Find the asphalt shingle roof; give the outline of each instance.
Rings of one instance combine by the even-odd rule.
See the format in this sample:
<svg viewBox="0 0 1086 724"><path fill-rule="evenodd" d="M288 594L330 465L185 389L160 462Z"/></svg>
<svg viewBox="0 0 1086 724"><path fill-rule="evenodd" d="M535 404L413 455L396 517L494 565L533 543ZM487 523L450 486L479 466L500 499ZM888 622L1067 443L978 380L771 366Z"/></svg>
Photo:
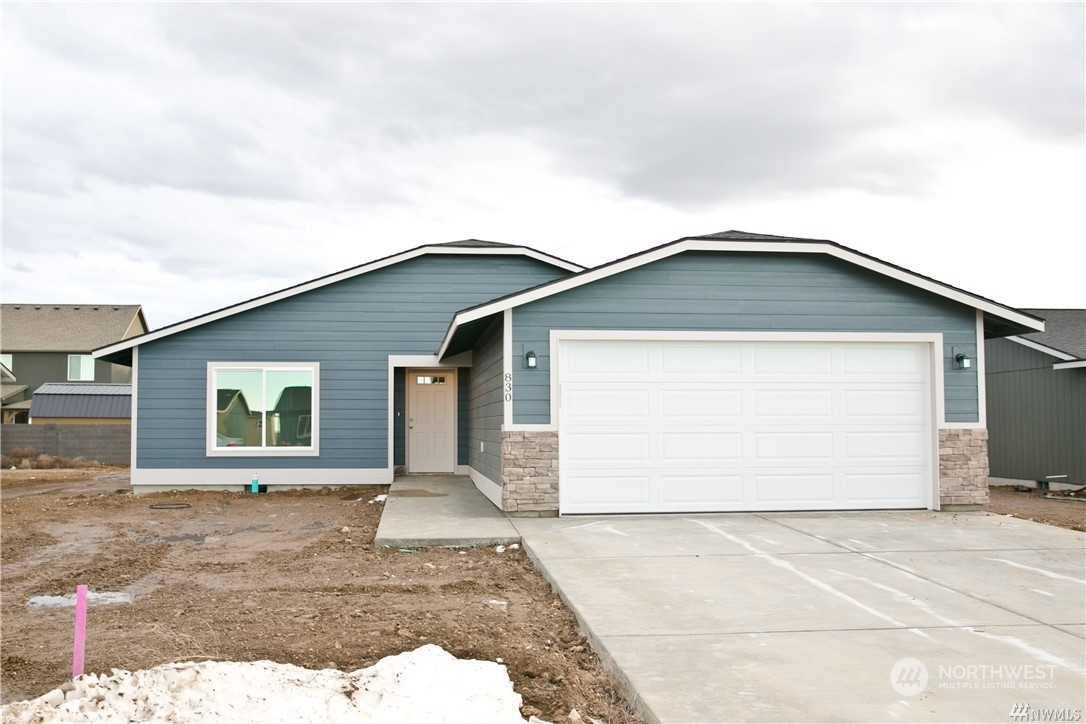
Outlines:
<svg viewBox="0 0 1086 724"><path fill-rule="evenodd" d="M89 352L96 348L119 341L146 331L141 305L63 305L41 304L3 304L0 308L0 348L4 353L17 352Z"/></svg>
<svg viewBox="0 0 1086 724"><path fill-rule="evenodd" d="M1073 355L1080 359L1086 359L1086 309L1061 309L1023 308L1025 312L1043 318L1046 324L1046 331L1019 335L1022 337Z"/></svg>

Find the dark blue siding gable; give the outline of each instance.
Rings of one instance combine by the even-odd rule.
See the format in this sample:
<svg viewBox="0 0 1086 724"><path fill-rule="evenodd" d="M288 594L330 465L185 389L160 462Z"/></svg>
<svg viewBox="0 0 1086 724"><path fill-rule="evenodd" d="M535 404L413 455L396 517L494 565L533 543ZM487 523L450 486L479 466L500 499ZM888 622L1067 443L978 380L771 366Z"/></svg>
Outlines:
<svg viewBox="0 0 1086 724"><path fill-rule="evenodd" d="M539 358L539 370L529 371L514 363L513 423L518 424L546 424L550 422L549 377L549 333L551 329L780 331L831 332L942 332L944 340L945 417L948 422L977 422L979 414L976 370L953 370L952 348L977 358L975 310L839 259L816 254L684 252L513 309L513 357L534 349Z"/></svg>
<svg viewBox="0 0 1086 724"><path fill-rule="evenodd" d="M553 279L568 273L542 262L521 256L435 254L419 257L141 345L138 351L138 430L137 465L141 468L388 468L388 355L434 355L455 311ZM207 361L297 361L320 362L320 456L315 458L207 457L205 452ZM461 425L460 459L466 451L467 425Z"/></svg>

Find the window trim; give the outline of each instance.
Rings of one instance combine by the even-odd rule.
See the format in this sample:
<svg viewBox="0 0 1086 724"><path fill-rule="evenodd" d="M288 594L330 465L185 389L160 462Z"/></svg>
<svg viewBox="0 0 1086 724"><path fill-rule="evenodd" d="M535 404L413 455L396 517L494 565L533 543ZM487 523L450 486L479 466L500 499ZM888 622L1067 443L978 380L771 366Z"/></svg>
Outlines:
<svg viewBox="0 0 1086 724"><path fill-rule="evenodd" d="M69 354L67 357L67 381L72 382L95 382L95 361L92 355L84 354ZM86 360L90 360L90 377L86 378L81 376L73 378L71 373L72 367L72 359L77 357L80 361L80 374L84 372L83 364Z"/></svg>
<svg viewBox="0 0 1086 724"><path fill-rule="evenodd" d="M320 362L305 362L257 361L225 362L207 361L205 413L205 453L209 457L319 457L320 385ZM217 447L217 399L216 372L220 370L252 369L264 372L282 370L308 371L313 375L311 416L310 420L311 446L257 447L253 446ZM262 432L261 438L263 444L264 437Z"/></svg>

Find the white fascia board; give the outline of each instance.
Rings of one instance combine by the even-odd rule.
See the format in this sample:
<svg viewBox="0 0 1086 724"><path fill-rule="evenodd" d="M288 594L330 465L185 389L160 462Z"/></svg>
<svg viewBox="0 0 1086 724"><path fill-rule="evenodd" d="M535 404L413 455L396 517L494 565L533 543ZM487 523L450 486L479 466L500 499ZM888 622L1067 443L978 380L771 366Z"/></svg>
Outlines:
<svg viewBox="0 0 1086 724"><path fill-rule="evenodd" d="M681 253L691 251L827 254L960 303L1043 332L1044 323L1029 316L940 283L826 242L788 242L728 241L705 239L684 239L603 267L598 267L517 295L456 314L441 345L439 355L446 349L459 326L513 307L529 303Z"/></svg>
<svg viewBox="0 0 1086 724"><path fill-rule="evenodd" d="M93 351L92 356L98 358L131 348L263 306L428 254L449 255L523 255L572 272L582 271L585 267L524 247L457 247L425 246L326 276L179 323Z"/></svg>
<svg viewBox="0 0 1086 724"><path fill-rule="evenodd" d="M1071 361L1063 362L1053 364L1053 369L1060 370L1065 369L1086 368L1086 360L1075 360Z"/></svg>
<svg viewBox="0 0 1086 724"><path fill-rule="evenodd" d="M1077 359L1075 356L1040 343L1031 340L1016 336L1010 336L1005 338L1007 340L1048 355L1064 361L1073 361Z"/></svg>

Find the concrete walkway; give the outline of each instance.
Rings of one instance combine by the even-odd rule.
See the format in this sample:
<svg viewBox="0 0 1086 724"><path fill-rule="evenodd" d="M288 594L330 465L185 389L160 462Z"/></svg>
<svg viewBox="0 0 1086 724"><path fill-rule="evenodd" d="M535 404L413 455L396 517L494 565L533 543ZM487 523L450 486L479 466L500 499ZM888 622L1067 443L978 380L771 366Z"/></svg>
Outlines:
<svg viewBox="0 0 1086 724"><path fill-rule="evenodd" d="M375 546L410 548L433 546L484 546L520 542L520 535L509 521L474 485L468 477L448 475L416 475L397 477L391 485L375 538Z"/></svg>
<svg viewBox="0 0 1086 724"><path fill-rule="evenodd" d="M629 698L649 722L812 721L1007 721L1017 714L1050 710L1072 721L1086 698L1086 535L1000 515L917 512L741 514L506 519L464 476L412 476L394 482L378 530L376 545L404 547L497 545L519 541L578 618L595 651L615 671Z"/></svg>

